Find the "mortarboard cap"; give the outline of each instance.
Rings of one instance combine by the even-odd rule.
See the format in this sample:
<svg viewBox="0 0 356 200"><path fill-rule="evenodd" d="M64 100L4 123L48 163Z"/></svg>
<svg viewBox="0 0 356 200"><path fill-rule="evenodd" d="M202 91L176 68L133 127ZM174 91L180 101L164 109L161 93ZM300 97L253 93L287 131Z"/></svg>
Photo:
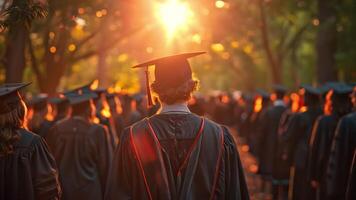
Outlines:
<svg viewBox="0 0 356 200"><path fill-rule="evenodd" d="M167 56L155 59L133 66L132 68L141 68L146 67L146 86L149 106L152 106L152 101L148 77L148 67L154 64L155 68L154 73L155 81L168 88L173 88L179 86L187 81L192 79L192 71L188 59L192 57L206 53L207 52L193 52L189 53L184 53L175 55Z"/></svg>
<svg viewBox="0 0 356 200"><path fill-rule="evenodd" d="M269 99L270 98L270 94L269 93L262 89L258 89L257 88L256 93L262 97L262 98Z"/></svg>
<svg viewBox="0 0 356 200"><path fill-rule="evenodd" d="M272 86L273 91L275 92L282 93L286 93L287 92L287 88L285 86L277 84L276 84Z"/></svg>
<svg viewBox="0 0 356 200"><path fill-rule="evenodd" d="M67 97L69 100L71 105L73 105L89 101L89 100L97 98L99 96L96 93L92 92L86 92L82 94L72 94L67 96Z"/></svg>
<svg viewBox="0 0 356 200"><path fill-rule="evenodd" d="M48 100L49 102L50 103L56 105L64 104L69 103L69 102L68 98L63 95L61 95L57 97L53 97Z"/></svg>
<svg viewBox="0 0 356 200"><path fill-rule="evenodd" d="M300 88L304 89L306 93L308 93L312 95L320 95L322 94L321 90L310 85L306 84L302 84L300 87Z"/></svg>
<svg viewBox="0 0 356 200"><path fill-rule="evenodd" d="M42 94L39 94L33 97L32 98L29 102L29 103L35 110L39 110L43 109L47 106L48 100L48 95L44 93L40 93Z"/></svg>
<svg viewBox="0 0 356 200"><path fill-rule="evenodd" d="M331 85L333 86L331 87L334 93L337 94L343 95L344 94L351 94L353 90L353 87L350 86L346 84L342 83L338 83L338 84Z"/></svg>
<svg viewBox="0 0 356 200"><path fill-rule="evenodd" d="M66 96L70 96L75 95L81 93L90 92L97 89L98 84L99 84L98 80L95 80L91 81L91 82L87 84L76 88L65 92L63 94Z"/></svg>
<svg viewBox="0 0 356 200"><path fill-rule="evenodd" d="M4 114L12 111L20 100L22 99L19 93L19 90L31 84L32 83L7 83L9 84L4 84L0 86L0 114Z"/></svg>

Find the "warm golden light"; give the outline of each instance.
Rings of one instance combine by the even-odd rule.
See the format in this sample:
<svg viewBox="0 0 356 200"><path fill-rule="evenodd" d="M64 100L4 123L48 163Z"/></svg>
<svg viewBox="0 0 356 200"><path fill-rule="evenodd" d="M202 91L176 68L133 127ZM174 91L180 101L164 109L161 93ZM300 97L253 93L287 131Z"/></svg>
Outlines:
<svg viewBox="0 0 356 200"><path fill-rule="evenodd" d="M95 80L91 83L90 88L92 90L96 90L98 88L99 84L99 80L95 79L97 80Z"/></svg>
<svg viewBox="0 0 356 200"><path fill-rule="evenodd" d="M255 101L254 108L254 112L257 113L261 111L262 109L263 104L263 100L262 97L259 96Z"/></svg>
<svg viewBox="0 0 356 200"><path fill-rule="evenodd" d="M188 25L189 21L193 14L188 4L184 2L177 0L168 0L164 2L157 5L157 17L161 22L165 28L168 38L172 38L177 31L184 29Z"/></svg>
<svg viewBox="0 0 356 200"><path fill-rule="evenodd" d="M215 2L215 6L218 8L223 8L225 6L225 2L221 0L218 0Z"/></svg>

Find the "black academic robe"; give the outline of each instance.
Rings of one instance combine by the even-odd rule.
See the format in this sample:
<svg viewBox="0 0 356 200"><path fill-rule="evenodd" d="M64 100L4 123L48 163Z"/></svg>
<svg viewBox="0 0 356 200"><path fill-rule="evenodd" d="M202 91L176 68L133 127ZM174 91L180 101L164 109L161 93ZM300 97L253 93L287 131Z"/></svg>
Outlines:
<svg viewBox="0 0 356 200"><path fill-rule="evenodd" d="M348 178L353 156L356 146L356 112L350 113L352 114L347 115L340 120L337 128L335 132L335 135L333 140L332 149L330 153L329 160L327 168L327 177L326 181L327 191L327 198L336 200L341 199L345 199L345 195L346 191Z"/></svg>
<svg viewBox="0 0 356 200"><path fill-rule="evenodd" d="M283 136L288 129L290 124L293 120L293 118L297 113L292 112L290 109L287 109L282 115L279 125L278 130L278 141L276 147L275 155L273 163L272 178L272 182L273 182L277 185L283 185L285 186L289 184L290 168L292 164L292 162L290 158L288 159L286 151L286 144L284 140L283 142Z"/></svg>
<svg viewBox="0 0 356 200"><path fill-rule="evenodd" d="M97 114L97 116L99 119L101 124L107 127L110 138L110 142L112 146L112 150L113 149L115 150L119 141L118 134L117 132L114 118L112 116L110 117L106 117L100 114Z"/></svg>
<svg viewBox="0 0 356 200"><path fill-rule="evenodd" d="M291 178L293 182L293 200L301 199L306 200L304 199L314 198L315 193L312 193L310 184L307 180L307 164L309 149L309 141L311 136L312 130L314 123L318 117L322 114L321 108L316 106L317 107L309 107L307 111L298 113L292 116L291 120L287 129L281 137L282 141L285 145L285 154L287 158L291 162L295 170L294 174Z"/></svg>
<svg viewBox="0 0 356 200"><path fill-rule="evenodd" d="M280 120L282 115L287 108L281 104L276 106L272 106L266 109L266 112L263 113L260 126L261 126L260 132L261 136L260 135L259 152L259 173L269 179L270 179L272 174L273 168L273 162L276 152L276 148L278 140L278 129Z"/></svg>
<svg viewBox="0 0 356 200"><path fill-rule="evenodd" d="M308 182L315 181L319 182L319 191L320 199L325 199L324 195L326 194L326 187L325 183L326 175L326 168L329 157L332 142L334 137L334 133L337 126L339 120L339 116L335 114L329 115L324 115L318 118L314 125L310 141L310 148L308 160Z"/></svg>
<svg viewBox="0 0 356 200"><path fill-rule="evenodd" d="M258 147L260 147L259 144L261 144L261 140L264 136L260 126L262 123L263 117L262 117L264 112L266 112L267 108L265 108L258 112L253 112L251 116L250 115L249 124L250 124L248 130L249 132L247 136L247 141L250 148L250 152L259 159L259 153L261 149Z"/></svg>
<svg viewBox="0 0 356 200"><path fill-rule="evenodd" d="M346 200L355 200L356 198L356 189L355 191L356 185L356 151L355 149L353 159L350 171L350 174L348 179L348 183L346 195Z"/></svg>
<svg viewBox="0 0 356 200"><path fill-rule="evenodd" d="M121 141L115 155L108 182L105 199L109 200L142 199L249 199L247 188L241 163L234 141L228 130L213 122L193 114L159 114L145 119L124 130Z"/></svg>
<svg viewBox="0 0 356 200"><path fill-rule="evenodd" d="M43 137L47 137L46 136L48 133L50 128L53 126L54 122L52 121L47 120L45 119L40 125L39 127L31 129L33 130L30 130L37 134Z"/></svg>
<svg viewBox="0 0 356 200"><path fill-rule="evenodd" d="M50 147L53 151L54 156L57 162L60 174L60 178L63 188L63 199L76 200L80 199L91 200L89 199L98 200L103 199L105 184L106 186L107 177L112 158L112 147L109 134L105 126L96 124L92 124L80 117L73 117L59 122L53 126L46 139Z"/></svg>
<svg viewBox="0 0 356 200"><path fill-rule="evenodd" d="M14 153L4 156L0 156L0 200L29 200L60 199L61 191L56 164L54 159L49 150L45 141L37 135L24 129L19 129L18 132L20 139L14 146Z"/></svg>

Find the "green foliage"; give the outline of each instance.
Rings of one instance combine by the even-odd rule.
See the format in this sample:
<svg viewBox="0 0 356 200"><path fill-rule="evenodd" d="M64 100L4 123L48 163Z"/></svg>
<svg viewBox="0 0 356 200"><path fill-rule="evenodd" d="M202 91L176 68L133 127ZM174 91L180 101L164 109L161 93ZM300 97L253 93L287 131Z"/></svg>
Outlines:
<svg viewBox="0 0 356 200"><path fill-rule="evenodd" d="M48 14L48 8L43 4L38 2L34 2L27 0L26 1L22 0L14 0L9 7L5 8L5 9L2 14L4 19L4 20L0 21L0 27L1 29L10 28L11 31L11 26L18 24L23 24L29 28L30 27L33 20L37 19L41 19L45 18Z"/></svg>

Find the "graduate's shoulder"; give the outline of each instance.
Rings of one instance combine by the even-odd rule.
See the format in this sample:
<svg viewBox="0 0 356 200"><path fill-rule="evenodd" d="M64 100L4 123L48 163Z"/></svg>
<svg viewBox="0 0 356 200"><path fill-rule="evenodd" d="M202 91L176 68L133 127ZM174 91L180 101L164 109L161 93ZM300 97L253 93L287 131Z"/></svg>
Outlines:
<svg viewBox="0 0 356 200"><path fill-rule="evenodd" d="M346 126L351 126L356 127L356 112L352 112L345 116L340 120L340 124Z"/></svg>
<svg viewBox="0 0 356 200"><path fill-rule="evenodd" d="M29 148L35 145L40 142L41 138L42 137L37 134L25 129L18 129L17 131L19 135L20 139L16 145L17 147L28 148Z"/></svg>

